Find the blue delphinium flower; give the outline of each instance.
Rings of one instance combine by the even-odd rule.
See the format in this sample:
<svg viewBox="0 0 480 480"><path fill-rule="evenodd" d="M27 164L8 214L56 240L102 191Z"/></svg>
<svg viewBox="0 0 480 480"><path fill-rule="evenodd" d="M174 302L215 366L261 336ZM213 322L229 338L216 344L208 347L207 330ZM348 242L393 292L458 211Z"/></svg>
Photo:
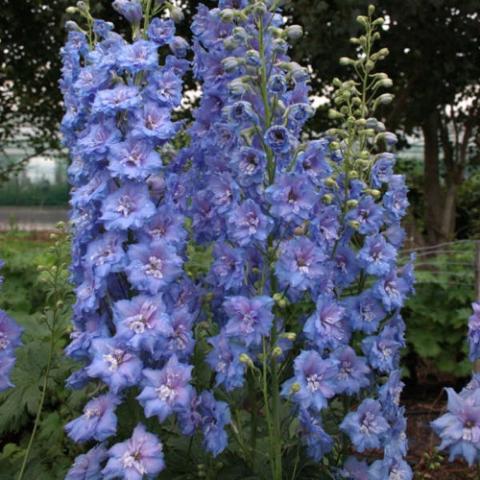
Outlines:
<svg viewBox="0 0 480 480"><path fill-rule="evenodd" d="M111 391L115 394L124 389L135 385L139 382L141 375L142 362L137 355L132 352L124 345L114 339L103 338L93 339L91 349L92 361L87 368L88 375L93 378L100 378L110 387Z"/></svg>
<svg viewBox="0 0 480 480"><path fill-rule="evenodd" d="M369 385L370 383L368 376L370 372L366 359L357 356L355 352L352 348L347 346L345 348L336 350L333 356L338 362L338 368L336 392L351 395L357 393L363 388Z"/></svg>
<svg viewBox="0 0 480 480"><path fill-rule="evenodd" d="M332 359L324 359L315 351L304 351L295 359L294 366L294 370L295 376L284 384L282 388L282 394L287 397L292 396L293 400L299 404L302 408L307 408L311 407L316 410L320 410L326 407L329 399L335 395L335 379L338 374L338 364L336 360Z"/></svg>
<svg viewBox="0 0 480 480"><path fill-rule="evenodd" d="M93 480L102 478L102 464L108 457L107 450L103 444L94 447L85 454L80 455L76 458L74 463L66 475L65 480Z"/></svg>
<svg viewBox="0 0 480 480"><path fill-rule="evenodd" d="M228 321L225 327L225 335L237 338L247 346L251 344L257 345L261 343L263 337L268 336L272 327L273 315L271 311L274 302L269 296L262 296L250 298L241 296L234 296L226 299L223 306L228 318Z"/></svg>
<svg viewBox="0 0 480 480"><path fill-rule="evenodd" d="M306 237L299 237L288 241L281 245L279 251L279 258L275 268L275 272L282 288L290 287L295 290L303 291L309 289L315 291L315 287L321 277L325 272L323 262L327 259L321 248Z"/></svg>
<svg viewBox="0 0 480 480"><path fill-rule="evenodd" d="M442 440L440 447L441 450L448 449L450 462L459 456L464 458L470 466L479 461L480 449L480 390L475 390L468 395L462 396L458 394L451 388L447 388L448 400L448 412L436 420L432 422L432 428L439 435Z"/></svg>
<svg viewBox="0 0 480 480"><path fill-rule="evenodd" d="M365 399L359 406L356 411L348 414L340 425L341 430L348 434L354 446L358 452L362 453L367 449L375 449L380 447L383 439L389 428L388 423L383 416L381 406L378 401L370 399Z"/></svg>
<svg viewBox="0 0 480 480"><path fill-rule="evenodd" d="M319 418L310 414L307 410L302 409L299 416L300 424L300 433L303 443L306 445L308 456L317 462L321 461L323 457L333 449L334 443L332 437L326 433L322 426L321 422Z"/></svg>
<svg viewBox="0 0 480 480"><path fill-rule="evenodd" d="M316 309L315 313L307 320L304 326L304 331L308 339L317 345L321 349L328 347L336 348L347 341L349 337L349 333L347 325L345 321L345 310L334 298L323 296L319 296L317 300Z"/></svg>
<svg viewBox="0 0 480 480"><path fill-rule="evenodd" d="M89 401L85 406L82 416L68 423L65 427L66 432L71 438L77 442L82 442L93 439L101 442L114 435L117 430L117 418L115 414L115 408L121 402L118 398L111 394L106 394L95 398Z"/></svg>
<svg viewBox="0 0 480 480"><path fill-rule="evenodd" d="M258 205L253 200L249 199L244 202L232 210L228 218L228 229L229 235L233 241L237 242L241 246L245 246L255 241L264 242L267 238L272 229L273 223L270 217L266 216Z"/></svg>
<svg viewBox="0 0 480 480"><path fill-rule="evenodd" d="M148 433L143 425L140 424L136 426L130 439L120 443L115 444L108 452L108 461L102 472L104 479L109 479L122 478L128 480L141 480L145 478L153 478L157 475L165 468L163 451L163 447L161 443L155 435Z"/></svg>
<svg viewBox="0 0 480 480"><path fill-rule="evenodd" d="M144 407L146 416L148 417L155 416L162 422L175 411L187 407L190 402L193 391L190 383L192 366L184 365L179 362L174 354L161 370L144 369L143 373L144 381L144 388L137 398Z"/></svg>
<svg viewBox="0 0 480 480"><path fill-rule="evenodd" d="M211 392L206 391L201 394L199 399L198 412L201 418L200 424L204 439L205 448L214 456L218 456L227 446L228 440L227 434L224 427L229 424L231 420L231 416L229 407L225 402L217 401Z"/></svg>
<svg viewBox="0 0 480 480"><path fill-rule="evenodd" d="M4 311L0 310L0 392L14 385L10 382L10 374L15 362L15 351L21 344L21 340L22 328L11 318L7 315ZM4 280L2 276L0 276L0 288L2 285ZM0 259L0 269L4 266L4 262Z"/></svg>

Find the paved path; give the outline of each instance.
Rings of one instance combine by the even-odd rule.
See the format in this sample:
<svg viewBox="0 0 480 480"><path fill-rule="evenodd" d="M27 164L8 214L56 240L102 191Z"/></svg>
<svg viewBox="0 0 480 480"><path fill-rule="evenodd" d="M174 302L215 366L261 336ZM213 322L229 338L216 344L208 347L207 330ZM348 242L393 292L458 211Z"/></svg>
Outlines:
<svg viewBox="0 0 480 480"><path fill-rule="evenodd" d="M9 230L14 227L24 231L34 231L55 230L57 222L68 220L68 209L64 208L46 207L0 207L0 231Z"/></svg>

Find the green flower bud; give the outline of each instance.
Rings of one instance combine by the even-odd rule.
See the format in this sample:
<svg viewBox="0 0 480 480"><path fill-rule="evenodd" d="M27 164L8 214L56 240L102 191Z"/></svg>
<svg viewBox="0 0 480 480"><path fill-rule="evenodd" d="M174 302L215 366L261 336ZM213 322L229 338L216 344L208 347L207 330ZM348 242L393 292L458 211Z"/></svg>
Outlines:
<svg viewBox="0 0 480 480"><path fill-rule="evenodd" d="M281 356L283 354L283 350L278 346L276 346L272 351L272 356L273 358L277 358Z"/></svg>
<svg viewBox="0 0 480 480"><path fill-rule="evenodd" d="M244 353L242 353L239 357L239 361L244 364L248 366L250 368L254 368L254 365L252 360L248 354Z"/></svg>
<svg viewBox="0 0 480 480"><path fill-rule="evenodd" d="M368 12L369 16L372 16L375 12L375 5L371 4L368 8Z"/></svg>
<svg viewBox="0 0 480 480"><path fill-rule="evenodd" d="M344 115L337 110L333 109L329 109L328 116L331 119L340 119L344 118Z"/></svg>
<svg viewBox="0 0 480 480"><path fill-rule="evenodd" d="M287 333L283 333L281 336L286 339L293 342L296 340L297 336L294 332L285 332Z"/></svg>
<svg viewBox="0 0 480 480"><path fill-rule="evenodd" d="M357 220L353 220L349 222L350 228L351 226L354 230L358 230L358 229L360 226L360 222L356 221Z"/></svg>
<svg viewBox="0 0 480 480"><path fill-rule="evenodd" d="M331 177L328 177L324 182L327 187L333 188L337 187L337 183L335 179Z"/></svg>
<svg viewBox="0 0 480 480"><path fill-rule="evenodd" d="M329 194L325 194L323 197L323 202L328 205L330 205L332 203L333 199L333 195Z"/></svg>
<svg viewBox="0 0 480 480"><path fill-rule="evenodd" d="M293 383L291 387L291 393L293 393L294 394L299 392L301 388L300 384L296 383Z"/></svg>
<svg viewBox="0 0 480 480"><path fill-rule="evenodd" d="M381 191L380 191L376 189L366 189L365 192L366 193L370 195L375 198L379 198L381 195Z"/></svg>
<svg viewBox="0 0 480 480"><path fill-rule="evenodd" d="M346 204L349 209L352 209L357 207L358 205L358 201L353 199L349 200L348 200Z"/></svg>
<svg viewBox="0 0 480 480"><path fill-rule="evenodd" d="M66 13L69 14L74 14L78 12L78 8L77 8L73 6L69 6L66 10Z"/></svg>
<svg viewBox="0 0 480 480"><path fill-rule="evenodd" d="M220 13L220 17L222 21L227 22L231 22L234 20L235 16L235 12L233 9L227 8L225 9L223 9Z"/></svg>
<svg viewBox="0 0 480 480"><path fill-rule="evenodd" d="M293 41L299 40L303 35L303 30L301 26L297 25L288 26L286 30L288 38Z"/></svg>

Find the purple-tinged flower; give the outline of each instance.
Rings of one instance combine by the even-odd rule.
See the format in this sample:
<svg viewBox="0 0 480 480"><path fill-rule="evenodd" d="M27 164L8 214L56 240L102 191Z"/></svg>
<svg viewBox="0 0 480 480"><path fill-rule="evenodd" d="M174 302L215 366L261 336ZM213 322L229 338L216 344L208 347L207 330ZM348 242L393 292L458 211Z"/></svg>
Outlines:
<svg viewBox="0 0 480 480"><path fill-rule="evenodd" d="M120 402L119 398L111 394L107 394L94 398L85 405L82 416L68 423L65 427L67 434L76 442L83 442L94 439L100 442L116 434L117 426L117 418L115 414L115 409Z"/></svg>
<svg viewBox="0 0 480 480"><path fill-rule="evenodd" d="M372 168L371 173L372 186L375 188L381 188L383 184L388 183L393 174L393 169L395 161L394 155L390 153L382 153L380 157L376 161Z"/></svg>
<svg viewBox="0 0 480 480"><path fill-rule="evenodd" d="M229 120L235 125L241 127L250 126L250 124L256 124L260 122L257 115L254 111L250 102L244 101L239 101L225 108L225 113Z"/></svg>
<svg viewBox="0 0 480 480"><path fill-rule="evenodd" d="M274 153L279 154L284 154L288 152L292 147L292 138L290 133L288 129L280 125L276 125L269 128L265 134L264 139L265 143Z"/></svg>
<svg viewBox="0 0 480 480"><path fill-rule="evenodd" d="M216 243L214 247L213 254L214 260L212 264L210 275L211 283L223 286L226 290L237 289L241 287L244 281L245 276L244 269L244 253L242 249L232 247L225 243Z"/></svg>
<svg viewBox="0 0 480 480"><path fill-rule="evenodd" d="M145 414L148 418L156 415L161 422L174 412L188 407L194 391L192 387L189 383L191 379L191 372L193 367L180 363L174 354L161 370L143 369L144 382L143 380L144 388L137 398L145 409Z"/></svg>
<svg viewBox="0 0 480 480"><path fill-rule="evenodd" d="M302 409L313 408L318 411L324 408L328 405L328 399L332 398L335 394L335 380L338 373L338 365L336 360L331 358L323 359L318 352L312 350L301 352L294 362L294 377L284 383L281 394L287 398L292 397L295 402L299 404Z"/></svg>
<svg viewBox="0 0 480 480"><path fill-rule="evenodd" d="M320 295L317 300L315 313L308 318L304 326L304 332L309 340L316 344L320 349L327 348L335 348L347 342L350 335L345 320L345 309L332 298Z"/></svg>
<svg viewBox="0 0 480 480"><path fill-rule="evenodd" d="M71 341L69 345L65 349L66 355L76 360L83 360L89 358L89 350L93 339L101 337L107 337L110 333L107 321L107 315L90 314L85 320L81 316L81 321L76 321L75 316L73 320L75 328L70 335Z"/></svg>
<svg viewBox="0 0 480 480"><path fill-rule="evenodd" d="M152 242L150 245L146 244L139 244L130 246L128 253L130 263L126 269L129 280L135 288L141 291L150 292L153 296L174 280L182 272L181 267L184 261L177 255L174 247L160 240Z"/></svg>
<svg viewBox="0 0 480 480"><path fill-rule="evenodd" d="M275 266L275 272L280 283L281 289L288 287L297 290L303 291L309 289L313 291L318 284L320 279L325 272L324 267L324 263L326 256L318 246L306 237L298 237L281 244L279 252L279 258Z"/></svg>
<svg viewBox="0 0 480 480"><path fill-rule="evenodd" d="M382 305L372 294L371 290L366 290L359 295L352 297L348 297L342 302L345 307L350 327L355 331L361 331L370 334L375 332L378 328L381 321L386 317L386 313Z"/></svg>
<svg viewBox="0 0 480 480"><path fill-rule="evenodd" d="M125 267L126 261L125 252L122 245L127 241L124 233L109 232L100 236L89 244L84 258L87 269L91 269L92 273L102 279L112 272L119 272Z"/></svg>
<svg viewBox="0 0 480 480"><path fill-rule="evenodd" d="M171 112L169 108L163 107L159 107L155 102L147 102L144 106L142 111L136 113L135 122L132 126L133 127L132 136L142 139L148 139L153 142L161 144L170 139L177 133L179 125L180 124L171 122Z"/></svg>
<svg viewBox="0 0 480 480"><path fill-rule="evenodd" d="M166 107L171 108L180 106L182 98L182 80L171 70L157 71L149 77L148 87L146 88L145 92L148 96L162 107Z"/></svg>
<svg viewBox="0 0 480 480"><path fill-rule="evenodd" d="M172 355L176 355L180 360L187 360L194 350L195 342L193 335L192 328L194 321L193 317L186 307L176 307L170 318L171 326L171 331L164 341L160 342L159 346L162 350L162 355L164 358L168 358Z"/></svg>
<svg viewBox="0 0 480 480"><path fill-rule="evenodd" d="M357 222L358 226L358 232L364 235L372 235L377 234L383 222L383 209L375 203L374 199L370 196L363 196L356 207L347 214L346 220L350 222Z"/></svg>
<svg viewBox="0 0 480 480"><path fill-rule="evenodd" d="M99 338L92 341L91 354L93 358L91 364L87 367L86 371L90 377L99 378L110 387L111 391L115 394L126 388L137 384L141 377L142 361L133 353L128 350L114 339L108 338Z"/></svg>
<svg viewBox="0 0 480 480"><path fill-rule="evenodd" d="M283 174L277 179L275 183L266 190L266 196L271 205L270 214L276 218L286 223L291 223L294 225L299 225L310 219L313 213L315 205L318 199L315 191L311 183L303 176L295 174Z"/></svg>
<svg viewBox="0 0 480 480"><path fill-rule="evenodd" d="M175 35L175 23L171 20L166 20L158 18L154 18L150 23L148 30L148 38L152 41L156 43L160 46L166 45L170 43L173 39Z"/></svg>
<svg viewBox="0 0 480 480"><path fill-rule="evenodd" d="M135 351L143 350L152 353L159 338L168 336L172 332L172 327L163 302L162 294L153 297L142 295L135 297L130 300L122 300L115 303L113 307L114 321L117 331L116 336L120 341L124 342Z"/></svg>
<svg viewBox="0 0 480 480"><path fill-rule="evenodd" d="M189 49L190 49L190 46L188 42L183 38L179 36L174 36L173 40L169 43L169 47L172 53L178 58L182 58L182 59L186 57Z"/></svg>
<svg viewBox="0 0 480 480"><path fill-rule="evenodd" d="M92 108L92 113L113 116L119 112L132 110L138 106L142 100L137 87L121 85L118 85L111 89L101 90L97 92Z"/></svg>
<svg viewBox="0 0 480 480"><path fill-rule="evenodd" d="M109 164L108 168L115 177L131 180L144 180L150 175L160 170L163 164L160 156L154 149L152 144L148 141L129 138L124 142L113 145L110 151Z"/></svg>
<svg viewBox="0 0 480 480"><path fill-rule="evenodd" d="M376 460L370 467L368 473L368 480L382 480L386 479L405 480L413 480L413 473L411 468L406 461L399 456L392 458L386 458L383 460Z"/></svg>
<svg viewBox="0 0 480 480"><path fill-rule="evenodd" d="M230 424L231 420L231 416L229 407L227 403L215 400L213 394L208 391L203 391L199 399L198 411L201 417L201 427L204 438L204 443L206 450L210 452L215 457L219 455L227 446L228 442L227 434L225 430L225 426Z"/></svg>
<svg viewBox="0 0 480 480"><path fill-rule="evenodd" d="M227 219L228 225L228 232L231 239L237 242L240 246L244 246L248 245L254 241L264 242L267 238L272 229L273 225L272 219L262 213L261 209L252 199L248 199L240 205L232 209Z"/></svg>
<svg viewBox="0 0 480 480"><path fill-rule="evenodd" d="M231 341L222 333L215 337L211 337L208 341L213 347L205 359L209 365L216 373L216 386L223 386L227 391L231 391L244 385L246 368L244 363L240 362L240 355L246 352L245 348Z"/></svg>
<svg viewBox="0 0 480 480"><path fill-rule="evenodd" d="M297 162L297 171L307 175L314 185L320 185L320 181L332 175L332 170L326 159L326 155L328 151L328 142L324 140L318 140L308 142L306 150L300 153Z"/></svg>
<svg viewBox="0 0 480 480"><path fill-rule="evenodd" d="M369 469L368 465L366 461L359 461L354 457L350 456L346 461L343 469L341 473L342 477L346 480L369 480Z"/></svg>
<svg viewBox="0 0 480 480"><path fill-rule="evenodd" d="M251 344L259 345L264 337L269 335L272 327L273 318L272 309L274 303L273 299L267 296L260 296L249 298L242 296L228 297L223 304L228 321L225 327L225 335L236 338L247 346Z"/></svg>
<svg viewBox="0 0 480 480"><path fill-rule="evenodd" d="M103 477L101 473L102 467L102 463L109 457L106 448L101 444L91 449L85 454L80 455L76 458L74 463L66 475L65 480L98 480Z"/></svg>
<svg viewBox="0 0 480 480"><path fill-rule="evenodd" d="M359 406L355 412L350 412L341 423L340 428L343 431L349 436L355 448L359 453L363 453L367 449L375 449L381 447L384 436L389 429L388 423L383 416L381 410L381 406L378 401L370 399L365 399Z"/></svg>
<svg viewBox="0 0 480 480"><path fill-rule="evenodd" d="M314 109L310 105L306 103L297 103L289 106L287 113L290 124L295 128L301 128L306 121L311 118L314 113Z"/></svg>
<svg viewBox="0 0 480 480"><path fill-rule="evenodd" d="M158 45L150 41L144 40L137 40L132 44L126 45L120 50L117 61L119 67L132 74L134 74L155 69L158 65Z"/></svg>
<svg viewBox="0 0 480 480"><path fill-rule="evenodd" d="M382 302L385 309L389 311L402 307L404 303L406 296L411 288L409 284L402 276L398 276L396 271L393 267L392 270L383 278L378 281L373 288L373 291L376 297Z"/></svg>
<svg viewBox="0 0 480 480"><path fill-rule="evenodd" d="M480 390L475 390L471 394L464 397L460 396L452 388L447 388L448 400L447 413L431 423L434 432L441 438L442 442L440 446L440 450L448 449L449 453L449 460L452 461L459 456L465 458L469 465L471 466L478 461L480 453Z"/></svg>
<svg viewBox="0 0 480 480"><path fill-rule="evenodd" d="M150 199L149 192L147 186L133 183L127 183L106 198L102 206L102 215L101 220L105 221L105 228L108 230L126 230L130 228L135 229L141 228L147 220L155 214L155 206Z"/></svg>
<svg viewBox="0 0 480 480"><path fill-rule="evenodd" d="M472 362L476 360L480 357L480 302L476 302L472 304L473 312L469 319L468 328L469 353L469 357Z"/></svg>
<svg viewBox="0 0 480 480"><path fill-rule="evenodd" d="M316 462L321 462L321 461L325 455L332 451L334 444L333 439L324 430L321 423L321 418L318 416L311 415L306 409L301 409L299 417L300 423L300 434L302 442L307 448L308 456Z"/></svg>
<svg viewBox="0 0 480 480"><path fill-rule="evenodd" d="M400 351L404 346L403 338L401 337L397 328L387 325L378 336L370 336L365 338L362 342L362 349L372 367L382 372L388 373L396 368L399 359Z"/></svg>
<svg viewBox="0 0 480 480"><path fill-rule="evenodd" d="M123 442L115 444L108 452L110 458L102 472L104 480L121 478L127 480L141 480L145 478L154 478L165 468L163 450L163 446L156 436L147 432L145 428L142 424L138 424L135 428L131 438Z"/></svg>
<svg viewBox="0 0 480 480"><path fill-rule="evenodd" d="M111 146L120 141L121 133L115 125L113 121L109 120L107 121L93 122L89 124L81 136L78 140L76 148L84 155L97 157L101 159L108 153Z"/></svg>
<svg viewBox="0 0 480 480"><path fill-rule="evenodd" d="M7 315L4 311L0 310L0 358L11 355L14 349L15 349L21 345L21 341L20 339L22 332L22 328L18 326L16 322Z"/></svg>
<svg viewBox="0 0 480 480"><path fill-rule="evenodd" d="M368 377L370 373L366 360L362 357L358 357L355 352L351 347L348 346L343 349L334 351L333 357L338 361L338 370L336 388L336 393L345 393L348 395L352 395L358 393L362 387L363 388L369 385L370 381Z"/></svg>
<svg viewBox="0 0 480 480"><path fill-rule="evenodd" d="M408 189L405 183L405 179L403 175L393 175L390 179L389 184L389 188L383 199L383 205L391 223L400 221L405 215L409 204L407 196L408 194Z"/></svg>
<svg viewBox="0 0 480 480"><path fill-rule="evenodd" d="M143 16L142 5L141 0L114 0L112 5L115 10L119 13L130 23L134 25L138 25L141 21Z"/></svg>
<svg viewBox="0 0 480 480"><path fill-rule="evenodd" d="M140 233L142 239L157 241L164 241L164 242L172 245L183 244L187 235L184 226L185 217L177 212L172 205L164 205L158 208L157 208L155 216L150 219L148 223Z"/></svg>
<svg viewBox="0 0 480 480"><path fill-rule="evenodd" d="M229 211L234 201L238 200L239 195L238 186L229 174L223 174L219 175L216 175L210 180L208 188L212 195L212 202L219 214L222 214Z"/></svg>
<svg viewBox="0 0 480 480"><path fill-rule="evenodd" d="M14 386L13 385L10 380L10 373L15 363L15 358L11 356L7 356L3 355L5 356L0 356L0 392Z"/></svg>
<svg viewBox="0 0 480 480"><path fill-rule="evenodd" d="M366 237L363 248L359 251L358 256L359 263L366 271L369 274L377 276L382 276L388 273L395 264L397 253L396 249L386 241L383 235L380 234Z"/></svg>
<svg viewBox="0 0 480 480"><path fill-rule="evenodd" d="M233 158L232 163L233 168L237 171L238 175L237 179L240 185L244 187L248 187L262 183L264 176L266 161L266 156L263 151L249 147L241 147Z"/></svg>

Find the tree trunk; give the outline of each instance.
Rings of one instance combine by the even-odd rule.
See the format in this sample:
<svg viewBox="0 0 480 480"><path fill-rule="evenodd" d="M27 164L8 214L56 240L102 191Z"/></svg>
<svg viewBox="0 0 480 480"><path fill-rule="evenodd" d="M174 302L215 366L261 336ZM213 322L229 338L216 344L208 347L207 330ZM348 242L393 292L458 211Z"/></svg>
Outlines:
<svg viewBox="0 0 480 480"><path fill-rule="evenodd" d="M443 198L440 182L439 161L438 112L433 112L426 120L422 127L424 138L424 184L425 220L426 240L428 244L436 244L443 240L442 223Z"/></svg>

